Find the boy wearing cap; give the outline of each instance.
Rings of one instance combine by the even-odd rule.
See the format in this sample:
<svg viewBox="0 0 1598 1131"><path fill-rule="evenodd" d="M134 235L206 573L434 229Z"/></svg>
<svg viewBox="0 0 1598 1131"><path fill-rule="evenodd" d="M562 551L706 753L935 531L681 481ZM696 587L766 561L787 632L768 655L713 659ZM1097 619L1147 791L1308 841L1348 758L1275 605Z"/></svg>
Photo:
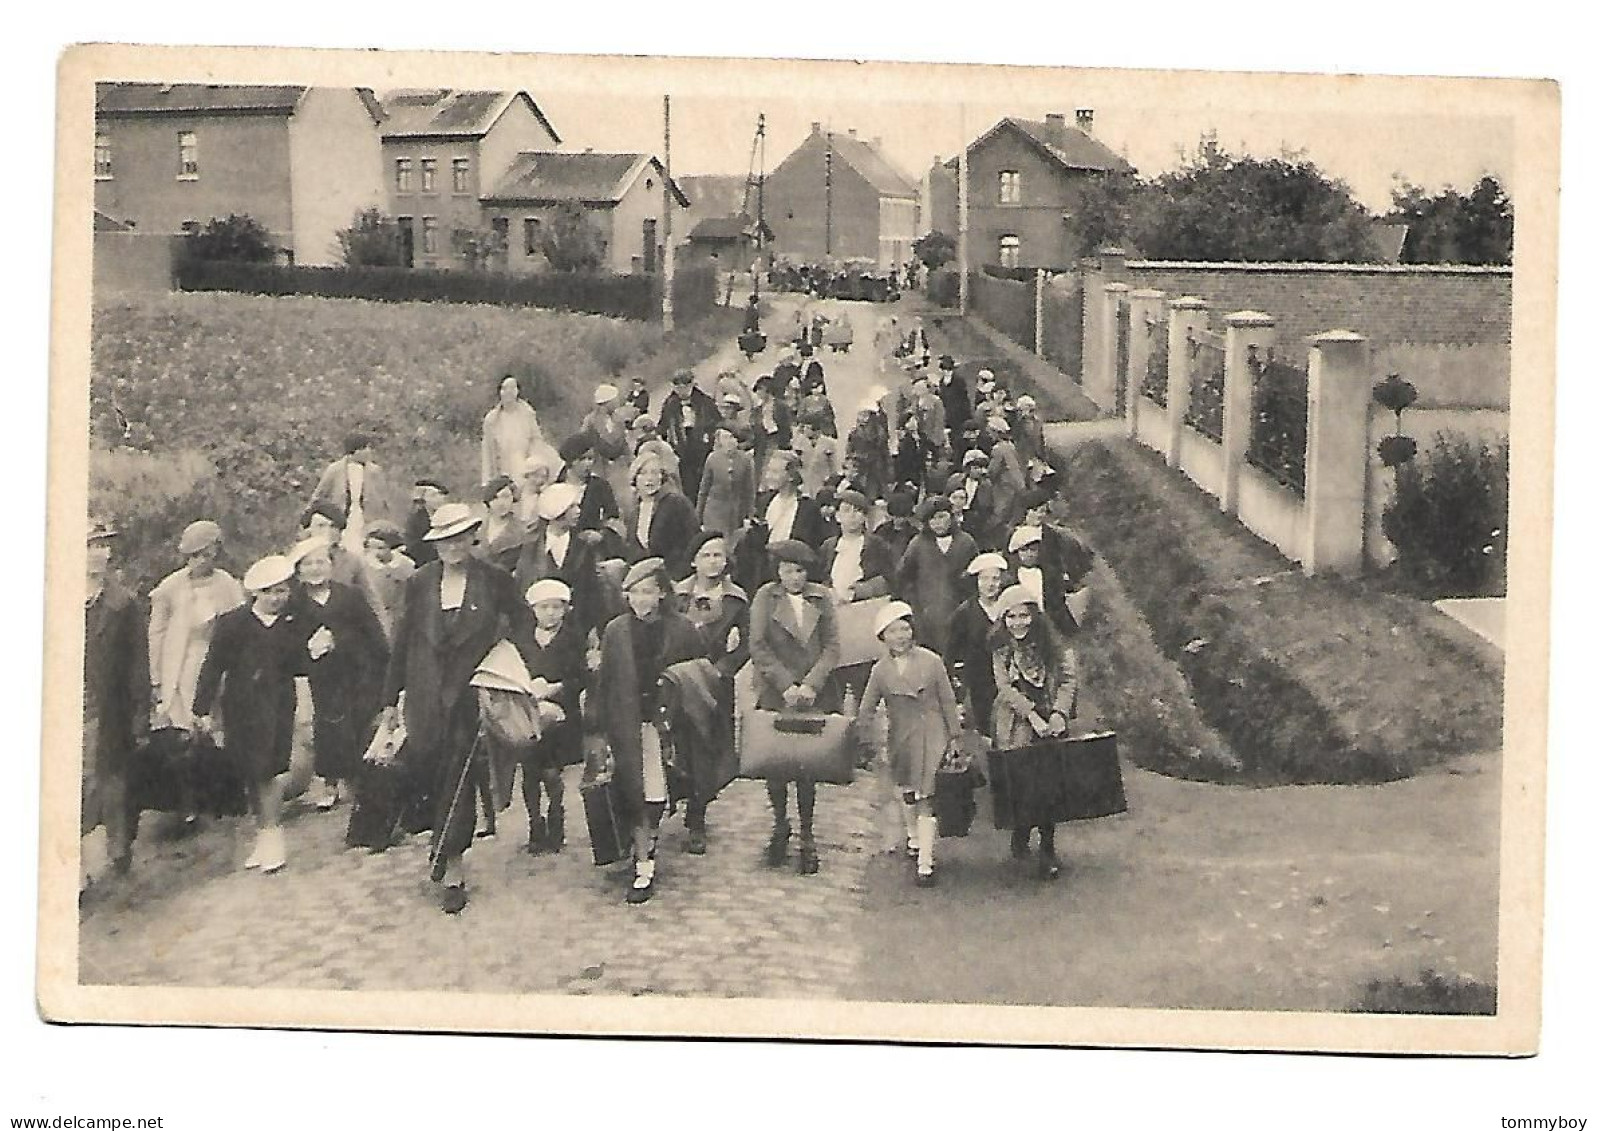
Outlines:
<svg viewBox="0 0 1598 1131"><path fill-rule="evenodd" d="M952 507L947 497L933 496L922 504L923 529L909 544L897 567L897 593L911 604L917 614L923 644L942 656L947 649L948 627L954 610L968 595L971 583L965 572L979 550L971 535L954 527Z"/></svg>
<svg viewBox="0 0 1598 1131"><path fill-rule="evenodd" d="M199 675L193 703L195 728L203 734L220 738L224 753L242 768L252 791L252 807L257 817L257 838L244 868L273 874L286 864L285 842L279 821L289 768L294 725L296 677L308 675L311 656L299 616L289 607L294 566L288 558L274 554L255 563L246 574L243 583L251 602L217 617L214 636ZM211 716L217 705L222 712L220 729Z"/></svg>
<svg viewBox="0 0 1598 1131"><path fill-rule="evenodd" d="M537 741L526 751L522 760L522 794L529 821L528 854L559 853L564 846L564 768L582 763L584 752L579 699L588 681L585 638L570 613L573 593L564 582L549 577L532 583L524 595L535 619L530 633L525 626L513 638L532 679L542 679L556 687L549 698L562 708L563 720L547 724ZM543 808L543 797L548 796L547 814Z"/></svg>

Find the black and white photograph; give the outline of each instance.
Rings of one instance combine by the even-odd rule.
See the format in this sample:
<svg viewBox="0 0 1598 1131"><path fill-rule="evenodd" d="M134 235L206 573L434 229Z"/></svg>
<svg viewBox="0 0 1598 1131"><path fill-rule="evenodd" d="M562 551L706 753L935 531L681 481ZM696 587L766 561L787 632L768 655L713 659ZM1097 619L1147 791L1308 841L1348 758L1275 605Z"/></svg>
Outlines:
<svg viewBox="0 0 1598 1131"><path fill-rule="evenodd" d="M60 65L39 1003L48 1020L1524 1055L1538 1043L1553 411L1553 251L1560 102L1549 82L748 60L98 47L73 48Z"/></svg>

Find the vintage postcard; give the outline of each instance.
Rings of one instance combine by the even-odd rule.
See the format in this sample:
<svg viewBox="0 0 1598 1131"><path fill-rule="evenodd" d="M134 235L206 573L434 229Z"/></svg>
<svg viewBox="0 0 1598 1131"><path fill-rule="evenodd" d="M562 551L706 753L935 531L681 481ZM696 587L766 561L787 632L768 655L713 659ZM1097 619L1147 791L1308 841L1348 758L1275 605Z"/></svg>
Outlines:
<svg viewBox="0 0 1598 1131"><path fill-rule="evenodd" d="M1435 1053L1533 1054L1539 1039L1559 100L1549 82L782 61L98 46L69 50L59 68L38 998L51 1021Z"/></svg>

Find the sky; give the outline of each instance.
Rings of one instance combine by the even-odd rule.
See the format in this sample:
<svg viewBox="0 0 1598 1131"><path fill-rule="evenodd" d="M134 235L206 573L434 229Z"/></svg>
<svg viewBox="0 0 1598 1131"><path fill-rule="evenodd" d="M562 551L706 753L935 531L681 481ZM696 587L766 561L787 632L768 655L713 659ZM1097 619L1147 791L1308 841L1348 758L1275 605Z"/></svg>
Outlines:
<svg viewBox="0 0 1598 1131"><path fill-rule="evenodd" d="M749 97L674 95L672 101L672 163L675 174L749 173L756 116L764 112L767 123L766 168L768 172L801 142L815 120L839 132L853 127L863 138L880 137L889 158L916 180L936 157L949 157L1004 116L1039 118L1060 111L1073 123L1078 105L1095 109L1094 133L1148 176L1171 169L1212 129L1226 148L1267 158L1287 149L1302 150L1326 172L1345 181L1358 199L1379 212L1387 208L1396 173L1433 191L1450 184L1464 189L1489 172L1513 189L1513 132L1509 118L1480 114L1421 113L1307 112L1261 100L1260 106L1174 99L1153 101L1136 95L1082 97L1067 81L1054 97L985 98L964 103L928 100L918 91L904 99L785 96L778 82L772 95ZM663 114L660 94L597 94L592 90L534 86L531 91L571 148L663 151Z"/></svg>

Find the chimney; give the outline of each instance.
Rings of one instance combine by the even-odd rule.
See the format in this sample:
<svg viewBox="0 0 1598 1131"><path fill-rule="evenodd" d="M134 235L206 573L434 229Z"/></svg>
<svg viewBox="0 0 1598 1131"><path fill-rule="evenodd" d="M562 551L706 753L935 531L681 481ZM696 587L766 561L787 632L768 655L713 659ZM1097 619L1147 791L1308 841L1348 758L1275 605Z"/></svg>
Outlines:
<svg viewBox="0 0 1598 1131"><path fill-rule="evenodd" d="M1094 111L1092 107L1079 107L1075 109L1076 127L1084 133L1091 135L1093 131Z"/></svg>
<svg viewBox="0 0 1598 1131"><path fill-rule="evenodd" d="M811 134L820 134L822 127L822 123L819 121L813 121L811 124Z"/></svg>
<svg viewBox="0 0 1598 1131"><path fill-rule="evenodd" d="M847 131L848 136L851 138L857 138L857 130L851 126Z"/></svg>
<svg viewBox="0 0 1598 1131"><path fill-rule="evenodd" d="M1046 115L1045 122L1045 138L1051 144L1057 145L1062 144L1066 127L1066 120L1064 115L1059 113L1051 113Z"/></svg>

